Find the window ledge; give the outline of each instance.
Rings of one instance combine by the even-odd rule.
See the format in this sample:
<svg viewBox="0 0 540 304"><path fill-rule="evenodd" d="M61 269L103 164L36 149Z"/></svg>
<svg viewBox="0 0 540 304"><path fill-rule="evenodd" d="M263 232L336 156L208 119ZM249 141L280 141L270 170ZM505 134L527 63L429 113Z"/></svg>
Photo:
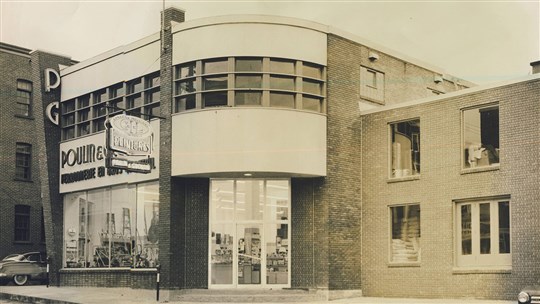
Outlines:
<svg viewBox="0 0 540 304"><path fill-rule="evenodd" d="M13 241L13 244L16 245L33 245L33 242L29 241Z"/></svg>
<svg viewBox="0 0 540 304"><path fill-rule="evenodd" d="M512 267L510 266L499 266L501 267L493 266L495 267L475 268L461 267L457 267L453 268L452 273L457 275L462 274L508 274L512 273Z"/></svg>
<svg viewBox="0 0 540 304"><path fill-rule="evenodd" d="M360 97L363 100L368 101L381 105L385 105L385 101L383 100L373 99L375 98L365 96L361 94Z"/></svg>
<svg viewBox="0 0 540 304"><path fill-rule="evenodd" d="M140 268L118 267L110 267L112 268L105 267L99 268L95 267L97 268L63 268L62 267L61 272L111 272L157 272L157 268Z"/></svg>
<svg viewBox="0 0 540 304"><path fill-rule="evenodd" d="M405 263L393 262L389 262L387 266L390 268L407 267L419 267L421 266L420 262L411 262Z"/></svg>
<svg viewBox="0 0 540 304"><path fill-rule="evenodd" d="M15 181L19 181L24 182L33 183L33 180L29 179L16 178L12 179Z"/></svg>
<svg viewBox="0 0 540 304"><path fill-rule="evenodd" d="M34 117L32 116L27 116L18 114L14 114L15 117L24 119L33 120L34 120Z"/></svg>
<svg viewBox="0 0 540 304"><path fill-rule="evenodd" d="M391 183L407 181L418 180L420 179L420 175L418 174L419 175L414 175L403 177L392 177L387 179L387 183Z"/></svg>
<svg viewBox="0 0 540 304"><path fill-rule="evenodd" d="M462 169L461 171L461 175L466 174L482 172L493 171L499 170L500 166L499 164L495 164L495 165L481 167Z"/></svg>

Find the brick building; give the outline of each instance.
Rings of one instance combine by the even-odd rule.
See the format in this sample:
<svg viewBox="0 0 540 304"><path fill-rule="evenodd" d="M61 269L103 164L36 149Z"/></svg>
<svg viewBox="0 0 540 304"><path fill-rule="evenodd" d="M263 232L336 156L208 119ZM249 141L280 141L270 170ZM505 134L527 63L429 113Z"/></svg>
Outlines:
<svg viewBox="0 0 540 304"><path fill-rule="evenodd" d="M58 69L60 64L67 65L72 64L71 59L41 51L34 51L0 42L0 89L1 93L0 142L0 163L3 169L3 173L0 177L0 236L0 257L15 253L22 253L32 251L45 251L45 236L43 214L48 219L50 210L44 210L41 199L43 189L48 189L48 185L42 183L47 180L47 164L44 146L44 134L52 131L59 134L57 127L52 129L49 121L44 118L44 110L50 102L60 100L59 92L45 92L44 88L45 78L45 69L50 67ZM51 146L56 144L51 141Z"/></svg>
<svg viewBox="0 0 540 304"><path fill-rule="evenodd" d="M49 174L58 176L57 193L52 187L44 201L58 225L49 230L48 251L53 258L54 281L61 285L153 287L157 264L161 266L162 284L168 289L304 288L322 290L332 297L356 294L402 296L510 297L528 279L532 247L522 248L527 238L526 225L535 221L532 213L523 209L539 198L534 186L538 152L519 143L537 142L538 104L538 76L500 86L477 87L429 65L328 26L291 18L260 16L226 16L184 22L184 12L170 7L165 12L165 29L158 33L60 70L62 84L59 158ZM147 170L146 174L125 172L121 166ZM114 137L119 128L131 136ZM457 282L470 280L465 292ZM227 37L226 41L216 45L216 37ZM532 217L522 224L513 218ZM154 137L141 136L152 128ZM500 281L513 281L502 287Z"/></svg>

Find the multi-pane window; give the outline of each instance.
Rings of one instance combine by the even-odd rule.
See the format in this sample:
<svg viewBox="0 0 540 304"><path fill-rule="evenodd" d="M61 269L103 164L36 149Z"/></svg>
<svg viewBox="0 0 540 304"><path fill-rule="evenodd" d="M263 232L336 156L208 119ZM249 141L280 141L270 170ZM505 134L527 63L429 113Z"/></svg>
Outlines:
<svg viewBox="0 0 540 304"><path fill-rule="evenodd" d="M383 103L385 99L385 74L381 72L365 67L360 67L360 93L361 97L374 102Z"/></svg>
<svg viewBox="0 0 540 304"><path fill-rule="evenodd" d="M411 120L400 122L390 124L391 140L391 178L397 178L420 174L420 120L418 119Z"/></svg>
<svg viewBox="0 0 540 304"><path fill-rule="evenodd" d="M420 205L410 205L394 206L390 207L391 225L391 248L390 261L394 263L404 263L419 262L421 249L420 242L421 233L420 222Z"/></svg>
<svg viewBox="0 0 540 304"><path fill-rule="evenodd" d="M100 89L96 91L68 100L62 102L61 109L61 113L62 139L65 140L98 132L105 130L105 122L108 115L115 115L125 111L127 114L149 119L159 116L160 94L160 75L158 71L144 76L136 78L126 82L117 83L109 87Z"/></svg>
<svg viewBox="0 0 540 304"><path fill-rule="evenodd" d="M14 220L14 242L30 242L30 206L26 205L15 205Z"/></svg>
<svg viewBox="0 0 540 304"><path fill-rule="evenodd" d="M471 267L478 266L511 266L511 252L510 209L510 204L508 200L504 199L499 200L467 202L462 202L456 203L456 240L457 266Z"/></svg>
<svg viewBox="0 0 540 304"><path fill-rule="evenodd" d="M16 146L15 172L15 176L17 179L30 180L31 178L31 145L24 143L17 143Z"/></svg>
<svg viewBox="0 0 540 304"><path fill-rule="evenodd" d="M493 166L499 164L500 145L499 144L499 109L498 105L490 105L482 107L463 110L463 130L464 168L471 168Z"/></svg>
<svg viewBox="0 0 540 304"><path fill-rule="evenodd" d="M213 107L225 107L256 106L298 109L316 112L325 112L325 90L325 70L323 66L307 62L286 59L253 57L231 57L225 58L209 59L185 63L175 67L175 112Z"/></svg>
<svg viewBox="0 0 540 304"><path fill-rule="evenodd" d="M28 81L24 80L17 80L17 95L16 114L22 116L27 116L25 117L31 116L32 112L31 103L32 87L32 83Z"/></svg>

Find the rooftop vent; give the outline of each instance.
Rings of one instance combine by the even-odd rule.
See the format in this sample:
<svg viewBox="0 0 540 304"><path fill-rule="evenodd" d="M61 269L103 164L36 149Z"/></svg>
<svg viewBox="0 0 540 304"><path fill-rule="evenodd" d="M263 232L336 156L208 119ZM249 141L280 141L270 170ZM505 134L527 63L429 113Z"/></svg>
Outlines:
<svg viewBox="0 0 540 304"><path fill-rule="evenodd" d="M537 74L540 73L540 60L537 61L533 62L530 63L530 64L532 68L532 72L533 74Z"/></svg>

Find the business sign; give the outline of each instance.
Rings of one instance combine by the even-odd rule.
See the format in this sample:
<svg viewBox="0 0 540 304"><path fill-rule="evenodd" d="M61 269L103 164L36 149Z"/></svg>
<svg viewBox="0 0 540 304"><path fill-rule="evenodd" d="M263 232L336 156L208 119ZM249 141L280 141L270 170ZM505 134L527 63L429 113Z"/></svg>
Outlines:
<svg viewBox="0 0 540 304"><path fill-rule="evenodd" d="M150 173L152 168L149 161L142 159L133 159L132 156L148 156L152 153L153 131L151 124L147 121L137 117L121 114L108 119L106 123L107 134L106 141L108 152L106 163L106 168L115 168L125 170L129 172Z"/></svg>
<svg viewBox="0 0 540 304"><path fill-rule="evenodd" d="M60 143L60 192L65 193L128 183L135 183L158 179L159 177L159 136L152 140L151 154L144 156L129 156L121 155L117 151L113 157L115 160L112 167L107 166L107 159L108 153L106 145L106 132L102 132ZM152 129L159 134L159 120L151 121ZM147 174L139 174L134 172L148 171L149 168L151 172ZM122 161L130 159L128 162Z"/></svg>

